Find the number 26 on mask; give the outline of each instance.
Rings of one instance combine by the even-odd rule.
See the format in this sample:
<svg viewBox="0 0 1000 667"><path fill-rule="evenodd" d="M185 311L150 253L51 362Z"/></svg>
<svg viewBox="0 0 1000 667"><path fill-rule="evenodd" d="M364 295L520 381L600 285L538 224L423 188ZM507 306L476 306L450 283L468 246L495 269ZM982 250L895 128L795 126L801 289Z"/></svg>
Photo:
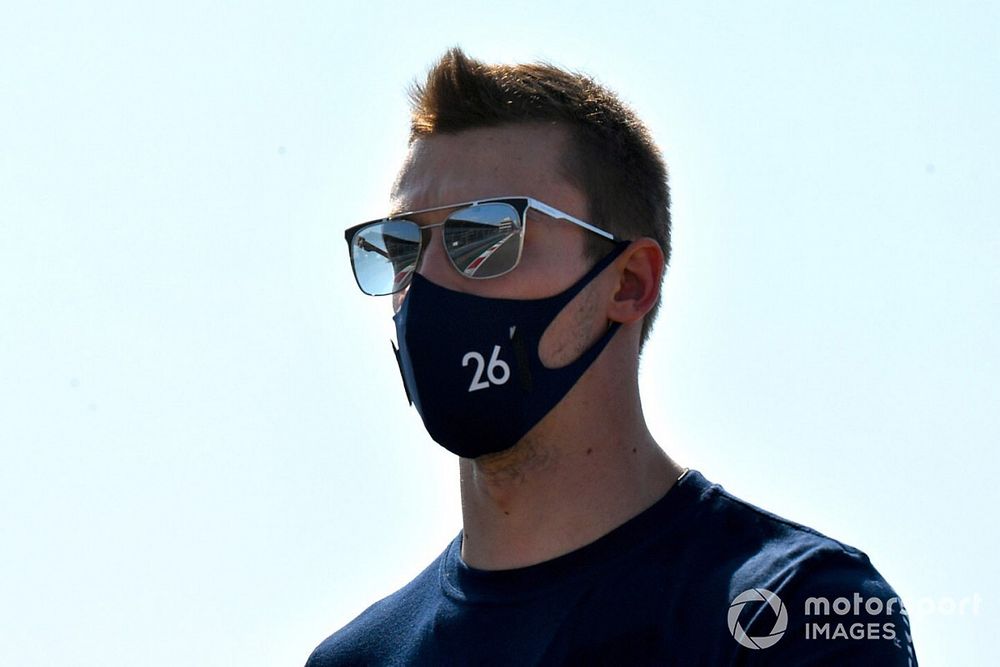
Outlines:
<svg viewBox="0 0 1000 667"><path fill-rule="evenodd" d="M467 367L472 360L476 363L475 371L468 390L470 392L488 388L492 385L503 385L510 379L510 368L508 364L499 358L500 346L495 344L488 364L480 352L471 351L465 354L462 360L462 366ZM487 380L482 378L485 369Z"/></svg>

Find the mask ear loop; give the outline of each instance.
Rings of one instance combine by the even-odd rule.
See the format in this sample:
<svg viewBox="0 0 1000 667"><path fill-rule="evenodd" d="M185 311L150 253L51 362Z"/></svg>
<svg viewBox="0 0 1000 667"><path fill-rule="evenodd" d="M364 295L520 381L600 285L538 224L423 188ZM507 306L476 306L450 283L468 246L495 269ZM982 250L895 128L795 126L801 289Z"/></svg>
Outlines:
<svg viewBox="0 0 1000 667"><path fill-rule="evenodd" d="M405 380L405 376L403 370L403 366L399 350L394 342L390 340L390 343L399 368L401 378L409 405L412 406L413 404L412 398L407 384Z"/></svg>
<svg viewBox="0 0 1000 667"><path fill-rule="evenodd" d="M628 241L621 241L614 244L612 250L602 257L572 286L565 292L552 298L563 298L557 319L563 310L599 275L610 267L614 262L627 248L632 243ZM539 338L538 347L535 351L535 357L543 368L552 371L561 371L581 362L594 349L603 350L622 323L608 319L605 331L593 345L582 352L577 358L562 366L551 368L542 363L540 353L541 338ZM546 333L556 319L554 317L546 326L542 336ZM515 355L517 350L515 343Z"/></svg>

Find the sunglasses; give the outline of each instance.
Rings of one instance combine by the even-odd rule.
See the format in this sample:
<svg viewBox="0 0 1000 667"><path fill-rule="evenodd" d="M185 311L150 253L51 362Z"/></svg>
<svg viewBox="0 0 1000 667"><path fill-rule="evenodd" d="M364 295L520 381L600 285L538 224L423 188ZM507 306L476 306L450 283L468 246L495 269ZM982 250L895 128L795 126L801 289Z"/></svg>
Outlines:
<svg viewBox="0 0 1000 667"><path fill-rule="evenodd" d="M622 238L530 197L513 196L481 200L400 213L383 219L363 223L346 230L345 235L357 284L364 293L374 296L394 294L406 288L419 265L424 249L430 241L432 229L439 227L446 254L454 268L465 277L476 279L494 278L510 272L518 265L522 251L528 210L533 209L552 218L569 222L613 242L622 242ZM420 225L407 217L455 208L440 224Z"/></svg>

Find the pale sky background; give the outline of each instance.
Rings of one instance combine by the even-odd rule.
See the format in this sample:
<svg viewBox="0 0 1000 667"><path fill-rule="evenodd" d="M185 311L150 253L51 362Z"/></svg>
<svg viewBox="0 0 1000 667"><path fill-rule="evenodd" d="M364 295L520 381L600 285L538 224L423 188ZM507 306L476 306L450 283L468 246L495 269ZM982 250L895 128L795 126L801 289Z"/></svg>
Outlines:
<svg viewBox="0 0 1000 667"><path fill-rule="evenodd" d="M390 304L359 294L351 277L342 229L380 214L407 136L406 86L452 44L488 61L546 60L588 72L617 91L644 117L668 158L674 195L675 245L662 314L643 363L642 392L654 435L673 456L745 499L863 549L909 605L921 665L991 665L1000 662L997 447L1000 443L1000 215L1000 4L984 2L610 2L398 3L370 2L28 2L4 4L0 41L0 665L301 665L317 642L419 572L460 529L455 459L430 441L406 401L390 349Z"/></svg>

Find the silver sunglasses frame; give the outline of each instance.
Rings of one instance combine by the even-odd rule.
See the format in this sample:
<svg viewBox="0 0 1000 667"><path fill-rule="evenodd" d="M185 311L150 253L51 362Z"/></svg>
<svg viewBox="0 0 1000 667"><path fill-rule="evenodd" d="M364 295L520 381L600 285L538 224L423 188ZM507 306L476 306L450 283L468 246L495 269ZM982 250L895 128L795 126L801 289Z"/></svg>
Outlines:
<svg viewBox="0 0 1000 667"><path fill-rule="evenodd" d="M352 241L360 231L371 225L404 219L412 216L450 209L458 210L474 206L495 203L507 203L511 200L521 200L526 202L523 212L516 210L520 216L519 243L523 245L524 235L527 225L527 213L529 209L534 209L553 219L566 221L614 243L627 242L618 236L532 197L520 195L499 196L428 208L401 212L354 226L345 231L345 239L348 244L352 268L356 282L363 293L373 296L386 296L400 292L408 286L410 279L391 292L384 294L372 295L363 288L355 267ZM429 230L446 225L448 218L441 222L425 225L408 220L419 226L421 233L421 243L415 263L415 269L420 267L426 247L423 240ZM486 280L502 276L514 270L520 264L521 250L519 246L517 259L512 267L505 272L486 277L480 277L465 274L454 263L450 255L446 252L455 270L464 277L471 279Z"/></svg>

